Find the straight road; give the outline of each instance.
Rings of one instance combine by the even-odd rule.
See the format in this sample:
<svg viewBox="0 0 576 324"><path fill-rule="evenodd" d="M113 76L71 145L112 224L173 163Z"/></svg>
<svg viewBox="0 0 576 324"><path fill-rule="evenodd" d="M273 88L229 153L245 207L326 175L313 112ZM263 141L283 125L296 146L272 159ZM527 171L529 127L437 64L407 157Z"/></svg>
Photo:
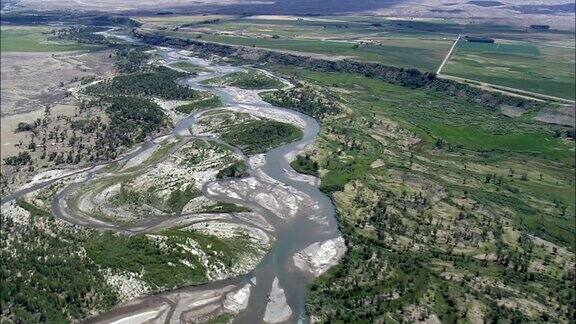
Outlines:
<svg viewBox="0 0 576 324"><path fill-rule="evenodd" d="M510 96L519 97L536 101L553 101L558 102L564 104L574 104L575 100L571 100L543 94L524 90L520 89L502 86L470 79L463 78L449 75L442 74L438 74L437 77L441 79L453 80L460 83L464 83L471 86L483 89L489 91L502 93Z"/></svg>
<svg viewBox="0 0 576 324"><path fill-rule="evenodd" d="M449 51L445 57L441 64L436 72L437 76L441 74L441 71L449 59L453 51L460 40L462 36L459 34L457 38L454 42Z"/></svg>
<svg viewBox="0 0 576 324"><path fill-rule="evenodd" d="M480 81L443 74L441 72L447 62L450 58L456 46L462 37L462 35L458 35L458 36L436 72L438 78L445 79L467 84L484 90L502 93L503 94L538 101L554 101L566 104L574 104L576 101L543 94L510 87L503 86Z"/></svg>

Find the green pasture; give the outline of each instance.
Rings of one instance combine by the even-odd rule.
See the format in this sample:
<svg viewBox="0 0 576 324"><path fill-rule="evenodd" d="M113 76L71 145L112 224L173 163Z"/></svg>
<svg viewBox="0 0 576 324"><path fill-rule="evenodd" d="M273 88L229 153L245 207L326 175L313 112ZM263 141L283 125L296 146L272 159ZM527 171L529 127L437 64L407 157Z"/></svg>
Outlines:
<svg viewBox="0 0 576 324"><path fill-rule="evenodd" d="M58 52L69 51L88 50L95 49L96 46L80 44L69 42L52 41L48 39L54 29L46 26L25 26L1 26L0 31L0 44L1 52Z"/></svg>
<svg viewBox="0 0 576 324"><path fill-rule="evenodd" d="M473 43L460 41L443 71L444 74L456 76L523 90L569 99L575 99L575 63L574 48L542 45L532 43L499 41L495 44L481 43Z"/></svg>

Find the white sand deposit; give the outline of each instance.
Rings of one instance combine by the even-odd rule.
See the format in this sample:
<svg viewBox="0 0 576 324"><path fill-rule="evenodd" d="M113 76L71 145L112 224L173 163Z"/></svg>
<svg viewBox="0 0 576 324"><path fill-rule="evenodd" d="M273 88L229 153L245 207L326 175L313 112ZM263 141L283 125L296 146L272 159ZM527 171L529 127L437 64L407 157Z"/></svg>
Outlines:
<svg viewBox="0 0 576 324"><path fill-rule="evenodd" d="M224 309L234 314L236 314L243 310L247 308L249 300L251 288L251 284L249 283L238 290L231 292L227 294L223 304Z"/></svg>
<svg viewBox="0 0 576 324"><path fill-rule="evenodd" d="M158 98L153 98L153 101L167 114L170 119L174 124L183 119L188 115L176 112L175 108L189 103L192 101L172 100L166 100Z"/></svg>
<svg viewBox="0 0 576 324"><path fill-rule="evenodd" d="M278 323L286 321L292 316L292 311L289 305L287 304L285 295L284 290L279 284L278 278L275 278L273 282L272 288L269 295L269 300L266 308L265 313L263 320L267 323Z"/></svg>
<svg viewBox="0 0 576 324"><path fill-rule="evenodd" d="M293 256L294 264L303 271L309 273L315 277L319 276L326 272L331 267L337 264L347 251L344 240L340 235L340 237L321 242L317 242L310 245L303 250L297 253Z"/></svg>
<svg viewBox="0 0 576 324"><path fill-rule="evenodd" d="M118 320L111 322L111 324L127 324L142 323L146 323L149 321L154 319L168 307L165 306L158 309L156 309L149 311L138 313L135 314L127 317L122 318Z"/></svg>
<svg viewBox="0 0 576 324"><path fill-rule="evenodd" d="M144 281L140 279L138 275L133 273L115 273L108 269L104 273L104 275L106 282L117 290L119 297L120 301L126 301L134 299L143 295L148 292L150 288Z"/></svg>
<svg viewBox="0 0 576 324"><path fill-rule="evenodd" d="M41 183L61 178L72 175L72 174L79 173L86 170L87 168L77 170L79 169L56 169L50 170L36 174L29 182L22 186L19 190L25 189Z"/></svg>
<svg viewBox="0 0 576 324"><path fill-rule="evenodd" d="M280 186L274 183L264 182L252 177L222 183L218 182L208 184L207 191L213 195L224 195L238 199L253 201L274 213L278 218L290 218L295 217L299 210L316 210L318 206L311 197L291 187L285 186Z"/></svg>
<svg viewBox="0 0 576 324"><path fill-rule="evenodd" d="M320 185L320 179L314 176L299 173L291 169L288 169L284 168L283 170L287 177L292 180L300 182L304 182L317 187Z"/></svg>
<svg viewBox="0 0 576 324"><path fill-rule="evenodd" d="M1 205L1 214L6 217L10 219L15 223L21 225L25 225L28 223L30 216L30 212L24 209L19 206L13 201L5 203Z"/></svg>
<svg viewBox="0 0 576 324"><path fill-rule="evenodd" d="M239 104L241 105L225 107L225 109L241 112L248 113L255 116L274 120L280 122L291 124L301 129L306 129L306 121L298 115L292 112L287 110L273 109L267 109L260 107L244 104Z"/></svg>

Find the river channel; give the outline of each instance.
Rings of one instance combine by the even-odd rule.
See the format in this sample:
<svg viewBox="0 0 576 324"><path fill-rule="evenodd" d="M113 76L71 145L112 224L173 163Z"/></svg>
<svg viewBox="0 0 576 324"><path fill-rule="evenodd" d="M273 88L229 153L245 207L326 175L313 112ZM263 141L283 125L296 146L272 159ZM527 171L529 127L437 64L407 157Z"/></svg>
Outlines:
<svg viewBox="0 0 576 324"><path fill-rule="evenodd" d="M213 141L220 139L191 134L190 130L202 115L213 109L226 109L278 119L278 116L287 116L286 120L298 120L297 126L304 132L301 139L272 149L265 153L264 161L257 166L252 163L248 163L250 177L268 184L289 188L297 195L302 195L313 201L313 205L297 206L295 214L290 217L276 214L249 197L240 199L210 189L215 182L206 183L203 188L204 195L215 200L231 202L248 207L263 216L274 228L274 240L269 251L252 272L241 276L148 296L120 305L112 311L87 320L92 323L178 322L183 320L190 309L189 305L207 296L219 296L217 291L233 291L250 284L248 305L235 316L233 323L263 323L274 279L284 291L286 303L291 311L291 317L279 321L307 323L309 319L305 315L305 305L307 286L313 280L312 276L294 265L293 256L315 242L322 242L340 237L332 203L329 198L318 189L318 184L305 177L295 177L296 172L290 167L291 160L298 154L311 148L317 139L320 127L315 118L287 109L273 106L260 99L257 91L244 90L245 97L239 97L232 87L205 86L201 81L239 71L242 67L215 64L210 61L183 54L180 49L157 47L162 61L166 66L179 61L187 61L202 67L202 72L180 82L196 90L209 91L221 97L224 107L199 110L177 122L168 137L186 136ZM57 195L52 204L52 211L56 217L81 226L129 233L152 232L162 224L169 224L166 218L148 220L146 224L123 226L77 215L67 205L66 200L77 188L88 184L107 170L105 163L86 170L84 180L70 184ZM156 139L150 139L115 162L127 161L160 144ZM3 203L32 191L40 189L58 180L54 179L20 191L2 199ZM248 161L238 148L230 147ZM135 40L124 37L128 41ZM231 180L218 180L224 182Z"/></svg>

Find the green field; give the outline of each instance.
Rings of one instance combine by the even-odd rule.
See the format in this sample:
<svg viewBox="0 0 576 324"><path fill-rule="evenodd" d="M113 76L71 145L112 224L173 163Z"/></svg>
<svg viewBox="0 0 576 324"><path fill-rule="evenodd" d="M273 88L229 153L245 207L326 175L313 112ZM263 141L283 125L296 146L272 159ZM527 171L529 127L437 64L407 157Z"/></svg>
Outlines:
<svg viewBox="0 0 576 324"><path fill-rule="evenodd" d="M364 17L292 17L285 19L254 17L236 17L228 16L215 23L195 25L173 31L166 31L162 33L189 38L201 37L201 40L230 44L325 55L332 57L348 58L410 68L417 68L427 71L434 71L440 63L450 47L455 34L451 33L451 29L436 29L440 24L425 25L415 24L406 25L396 22L391 22L377 18L371 19ZM163 26L169 24L175 26L198 23L201 17L195 16L175 16L162 18L148 17L140 20ZM381 26L372 26L377 22Z"/></svg>
<svg viewBox="0 0 576 324"><path fill-rule="evenodd" d="M347 58L370 62L375 62L407 68L416 68L426 71L435 71L450 47L452 41L443 39L437 40L432 39L406 38L383 39L371 44L359 44L353 41L336 41L312 39L279 39L267 38L212 35L202 35L201 40L236 45L251 46L261 48L325 55L332 58ZM195 38L198 34L194 33L170 32L170 35L191 38Z"/></svg>
<svg viewBox="0 0 576 324"><path fill-rule="evenodd" d="M0 30L1 52L59 52L68 51L91 50L97 48L97 46L80 44L70 42L52 41L48 39L54 29L49 27L9 26L2 26Z"/></svg>
<svg viewBox="0 0 576 324"><path fill-rule="evenodd" d="M571 95L569 86L574 84L569 75L557 77L553 72L555 62L564 62L560 67L563 71L574 70L574 59L566 58L571 52L571 48L552 47L551 44L564 44L570 47L574 36L561 31L553 31L546 33L535 32L512 26L489 24L462 24L451 20L432 21L390 20L378 17L346 16L297 17L293 16L282 17L264 16L168 16L166 17L144 17L139 20L147 23L146 28L154 29L154 24L160 27L159 33L214 42L296 52L325 55L332 58L346 58L408 68L415 68L425 71L435 72L457 35L462 34L500 38L515 42L524 41L528 44L537 44L539 53L531 51L524 53L521 47L507 46L499 51L500 56L512 53L517 57L511 57L512 72L521 74L509 76L497 71L496 75L487 74L490 81L499 76L498 84L513 86L525 77L526 71L535 66L530 57L540 61L544 58L550 62L546 67L537 66L542 70L551 70L538 79L534 77L541 75L541 71L533 71L531 84L525 86L527 90L544 88L551 93ZM463 68L454 67L456 70L469 71L469 75L486 75L485 66L479 63L478 68L474 69L475 58L470 58ZM493 69L509 69L510 65ZM205 23L214 17L220 20ZM165 29L169 24L174 30ZM518 66L515 61L523 65ZM545 81L545 85L538 85Z"/></svg>
<svg viewBox="0 0 576 324"><path fill-rule="evenodd" d="M445 66L443 72L445 74L494 84L573 100L575 96L575 63L574 48L543 45L536 43L500 41L494 44L482 43L475 43L460 41L449 61Z"/></svg>
<svg viewBox="0 0 576 324"><path fill-rule="evenodd" d="M541 32L508 25L486 24L463 24L457 21L445 20L400 20L361 16L330 16L308 17L286 16L281 17L267 16L221 16L220 20L204 23L211 16L174 16L170 17L145 17L140 20L147 23L146 29L155 33L205 41L309 54L319 54L331 59L344 58L407 68L416 68L424 71L435 72L458 34L495 38L499 40L497 45L461 42L443 71L445 74L574 100L574 34L566 31L557 30Z"/></svg>

